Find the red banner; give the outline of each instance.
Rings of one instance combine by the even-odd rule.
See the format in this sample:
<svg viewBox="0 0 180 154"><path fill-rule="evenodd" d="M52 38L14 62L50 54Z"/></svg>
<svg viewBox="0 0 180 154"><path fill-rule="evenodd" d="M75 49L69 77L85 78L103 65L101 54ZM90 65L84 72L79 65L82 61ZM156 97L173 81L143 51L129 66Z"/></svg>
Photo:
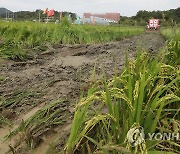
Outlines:
<svg viewBox="0 0 180 154"><path fill-rule="evenodd" d="M53 16L54 16L55 13L54 10L50 10L48 13L48 17Z"/></svg>
<svg viewBox="0 0 180 154"><path fill-rule="evenodd" d="M46 8L43 13L43 14L47 14L48 12L48 8Z"/></svg>

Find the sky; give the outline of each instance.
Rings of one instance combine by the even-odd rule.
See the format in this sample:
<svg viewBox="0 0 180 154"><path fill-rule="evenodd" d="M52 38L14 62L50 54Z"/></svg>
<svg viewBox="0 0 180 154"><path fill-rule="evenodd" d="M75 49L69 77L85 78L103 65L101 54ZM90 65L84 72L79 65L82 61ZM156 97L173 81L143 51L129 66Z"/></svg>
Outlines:
<svg viewBox="0 0 180 154"><path fill-rule="evenodd" d="M146 10L150 11L157 10L167 10L176 8L180 7L180 0L0 0L0 7L4 7L12 11L32 11L37 9L41 9L43 10L48 7L50 9L54 9L58 11L68 11L76 13L81 16L85 12L98 13L115 12L119 13L123 16L131 16L136 15L137 11L142 10Z"/></svg>

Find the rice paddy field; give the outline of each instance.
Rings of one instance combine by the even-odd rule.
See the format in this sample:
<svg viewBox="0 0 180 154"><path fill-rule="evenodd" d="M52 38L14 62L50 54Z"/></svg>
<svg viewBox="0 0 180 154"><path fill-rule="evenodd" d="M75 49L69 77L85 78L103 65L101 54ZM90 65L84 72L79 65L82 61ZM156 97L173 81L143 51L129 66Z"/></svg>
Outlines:
<svg viewBox="0 0 180 154"><path fill-rule="evenodd" d="M8 23L0 22L0 138L0 154L6 154L10 153L17 154L74 154L94 153L101 154L119 154L124 153L143 154L180 153L180 141L178 137L180 126L180 44L180 29L163 28L159 31L145 31L143 27L93 26L95 25L70 25L65 19L61 24L21 22Z"/></svg>
<svg viewBox="0 0 180 154"><path fill-rule="evenodd" d="M125 27L120 27L122 28L117 27L101 26L79 25L80 26L74 25L70 25L65 19L62 24L48 24L27 22L9 23L4 24L4 22L0 22L0 33L1 37L0 48L0 56L6 58L17 60L23 60L31 56L27 50L28 49L36 49L42 51L47 50L47 44L51 45L60 43L63 44L88 44L101 43L111 41L115 41L120 40L124 38L143 33L143 28Z"/></svg>

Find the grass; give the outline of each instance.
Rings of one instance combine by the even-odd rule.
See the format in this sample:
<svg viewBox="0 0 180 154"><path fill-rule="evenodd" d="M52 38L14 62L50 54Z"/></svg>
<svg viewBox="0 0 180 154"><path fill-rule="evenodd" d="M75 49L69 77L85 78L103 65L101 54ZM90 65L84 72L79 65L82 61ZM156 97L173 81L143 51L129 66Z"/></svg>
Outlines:
<svg viewBox="0 0 180 154"><path fill-rule="evenodd" d="M52 45L57 43L68 44L87 44L100 43L120 40L124 38L143 33L143 29L138 27L127 27L105 26L79 25L71 25L64 19L63 23L55 25L51 23L47 24L43 23L21 22L12 22L4 24L4 22L0 22L0 57L16 60L24 60L31 57L31 55L27 49L37 49L41 51L45 51L43 50L47 48L46 46L48 42Z"/></svg>
<svg viewBox="0 0 180 154"><path fill-rule="evenodd" d="M177 141L172 141L171 143L164 141L159 142L153 141L147 139L137 146L132 147L136 142L131 143L127 142L127 134L130 129L140 130L140 126L144 128L145 135L156 132L177 132L180 122L179 121L179 109L180 95L179 91L180 75L177 68L164 63L164 54L160 54L154 59L150 58L151 56L147 53L141 53L139 49L135 61L130 61L127 55L126 65L121 75L116 75L106 82L105 78L99 81L89 89L88 94L81 98L79 103L77 104L72 127L70 135L65 148L65 153L76 153L80 152L97 153L121 153L125 152L140 153L146 153L150 150L170 151L177 152L180 145ZM176 127L171 127L172 124Z"/></svg>

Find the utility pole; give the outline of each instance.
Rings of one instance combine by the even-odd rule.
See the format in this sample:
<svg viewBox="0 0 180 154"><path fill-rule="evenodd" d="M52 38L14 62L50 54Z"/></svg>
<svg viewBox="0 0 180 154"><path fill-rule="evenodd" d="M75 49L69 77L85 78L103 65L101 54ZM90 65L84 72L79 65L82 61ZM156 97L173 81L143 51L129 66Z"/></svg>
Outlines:
<svg viewBox="0 0 180 154"><path fill-rule="evenodd" d="M39 10L39 23L41 20L40 9Z"/></svg>
<svg viewBox="0 0 180 154"><path fill-rule="evenodd" d="M9 14L10 12L8 10L8 21L9 19Z"/></svg>
<svg viewBox="0 0 180 154"><path fill-rule="evenodd" d="M15 18L15 13L13 11L13 22Z"/></svg>
<svg viewBox="0 0 180 154"><path fill-rule="evenodd" d="M48 12L47 15L47 22L45 23L48 23Z"/></svg>
<svg viewBox="0 0 180 154"><path fill-rule="evenodd" d="M6 22L7 20L7 9L6 11Z"/></svg>
<svg viewBox="0 0 180 154"><path fill-rule="evenodd" d="M62 20L62 12L60 12L60 23Z"/></svg>
<svg viewBox="0 0 180 154"><path fill-rule="evenodd" d="M85 16L83 14L83 25L85 22Z"/></svg>

